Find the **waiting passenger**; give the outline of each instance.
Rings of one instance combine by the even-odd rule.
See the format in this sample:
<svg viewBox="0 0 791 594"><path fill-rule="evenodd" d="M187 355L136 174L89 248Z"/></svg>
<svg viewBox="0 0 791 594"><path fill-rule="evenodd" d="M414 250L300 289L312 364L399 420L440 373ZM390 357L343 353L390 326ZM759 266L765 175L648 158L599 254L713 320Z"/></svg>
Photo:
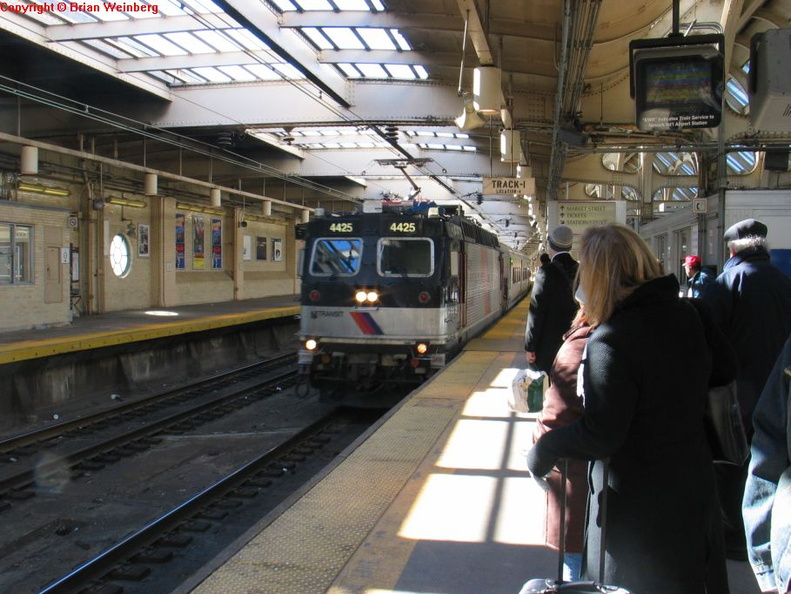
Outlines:
<svg viewBox="0 0 791 594"><path fill-rule="evenodd" d="M562 225L554 228L548 239L548 246L551 258L550 264L543 266L536 271L528 313L525 337L526 360L538 369L548 373L557 352L563 341L563 335L569 328L577 310L577 304L573 296L573 283L577 272L578 264L569 253L573 243L573 232L569 227Z"/></svg>
<svg viewBox="0 0 791 594"><path fill-rule="evenodd" d="M707 268L702 267L701 259L699 256L691 255L685 257L684 263L684 267L688 282L687 297L700 298L702 294L710 284L714 282L715 278L711 271Z"/></svg>
<svg viewBox="0 0 791 594"><path fill-rule="evenodd" d="M756 404L774 363L791 331L791 279L771 263L767 245L767 226L756 219L748 219L732 225L723 236L728 246L730 257L714 284L701 295L711 306L714 317L733 346L738 359L737 392L748 440L752 438L752 417ZM742 466L716 465L718 485L722 508L728 558L746 561L747 555L741 509L748 464Z"/></svg>
<svg viewBox="0 0 791 594"><path fill-rule="evenodd" d="M584 311L584 299L582 291L578 290L575 296L581 305L570 330L564 335L564 340L553 362L550 373L551 386L545 391L542 411L538 416L534 436L534 441L549 431L572 423L582 415L584 410L582 386L582 375L578 374L586 344L593 329L588 323ZM587 462L579 460L569 460L567 464L564 575L566 581L578 580L580 575L584 537L584 521L587 504L588 487L587 482ZM556 466L548 476L547 506L545 531L547 544L557 549L560 545L560 522L562 489L561 470Z"/></svg>
<svg viewBox="0 0 791 594"><path fill-rule="evenodd" d="M704 425L704 413L711 369L711 359L702 355L708 348L703 325L695 309L678 299L679 285L674 275L664 276L655 257L642 239L626 226L614 224L586 229L581 238L579 282L586 297L585 310L590 324L596 328L589 340L583 370L585 413L578 421L543 434L528 454L528 468L535 476L546 476L560 457L592 461L589 473L591 483L583 577L596 580L602 528L602 492L608 489L604 581L643 594L726 594L728 587L712 457ZM608 480L604 485L606 459L609 467Z"/></svg>
<svg viewBox="0 0 791 594"><path fill-rule="evenodd" d="M791 337L789 337L770 374L769 379L757 403L753 417L754 436L752 442L752 454L743 503L743 514L747 538L749 559L762 591L782 594L791 590L791 418L788 414L791 410Z"/></svg>

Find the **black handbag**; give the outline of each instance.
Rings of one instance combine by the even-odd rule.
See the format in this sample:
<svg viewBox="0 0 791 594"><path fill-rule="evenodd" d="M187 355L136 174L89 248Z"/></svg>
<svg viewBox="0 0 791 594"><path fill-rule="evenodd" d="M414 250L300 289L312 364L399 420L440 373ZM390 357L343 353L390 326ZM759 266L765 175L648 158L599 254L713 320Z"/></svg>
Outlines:
<svg viewBox="0 0 791 594"><path fill-rule="evenodd" d="M714 462L727 463L741 466L747 461L750 451L744 427L739 403L737 397L737 384L735 380L723 386L710 388L705 413L705 423Z"/></svg>

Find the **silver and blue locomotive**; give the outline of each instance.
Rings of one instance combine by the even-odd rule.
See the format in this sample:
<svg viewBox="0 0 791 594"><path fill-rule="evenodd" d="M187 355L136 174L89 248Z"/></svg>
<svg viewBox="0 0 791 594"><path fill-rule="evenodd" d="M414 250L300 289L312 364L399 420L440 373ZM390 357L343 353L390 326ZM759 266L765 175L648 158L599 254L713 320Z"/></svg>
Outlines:
<svg viewBox="0 0 791 594"><path fill-rule="evenodd" d="M409 202L394 204L366 202L360 212L321 215L298 227L298 238L305 240L300 263L301 287L300 367L323 398L361 406L385 406L404 395L404 387L417 385L442 368L465 343L495 321L529 292L530 278L527 257L500 245L497 237L463 216L460 208L438 208L431 202Z"/></svg>

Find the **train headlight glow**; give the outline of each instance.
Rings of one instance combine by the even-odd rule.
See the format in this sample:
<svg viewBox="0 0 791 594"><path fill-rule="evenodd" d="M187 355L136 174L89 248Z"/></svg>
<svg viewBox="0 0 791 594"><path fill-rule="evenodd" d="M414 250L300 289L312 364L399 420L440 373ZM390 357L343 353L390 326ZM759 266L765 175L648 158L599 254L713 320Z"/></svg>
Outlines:
<svg viewBox="0 0 791 594"><path fill-rule="evenodd" d="M426 343L422 343L422 342L416 344L416 350L417 354L422 356L426 354L428 350L428 344Z"/></svg>
<svg viewBox="0 0 791 594"><path fill-rule="evenodd" d="M375 291L370 291L361 289L356 292L355 296L355 300L360 304L369 303L367 304L372 304L377 302L379 298L379 294Z"/></svg>
<svg viewBox="0 0 791 594"><path fill-rule="evenodd" d="M305 345L304 345L306 350L312 351L316 349L318 345L317 341L314 339L309 339L305 341Z"/></svg>

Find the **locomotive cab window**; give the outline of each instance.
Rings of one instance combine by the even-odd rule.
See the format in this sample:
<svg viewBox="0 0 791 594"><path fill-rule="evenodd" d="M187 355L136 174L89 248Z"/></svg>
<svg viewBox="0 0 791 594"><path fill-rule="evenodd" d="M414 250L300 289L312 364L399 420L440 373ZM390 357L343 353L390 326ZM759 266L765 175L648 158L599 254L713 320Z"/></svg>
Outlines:
<svg viewBox="0 0 791 594"><path fill-rule="evenodd" d="M377 268L380 275L386 277L427 277L432 275L434 271L434 244L432 240L423 238L384 238L379 241L378 248Z"/></svg>
<svg viewBox="0 0 791 594"><path fill-rule="evenodd" d="M322 238L315 242L310 265L310 273L315 276L352 276L357 274L359 270L362 245L361 239L355 238Z"/></svg>

